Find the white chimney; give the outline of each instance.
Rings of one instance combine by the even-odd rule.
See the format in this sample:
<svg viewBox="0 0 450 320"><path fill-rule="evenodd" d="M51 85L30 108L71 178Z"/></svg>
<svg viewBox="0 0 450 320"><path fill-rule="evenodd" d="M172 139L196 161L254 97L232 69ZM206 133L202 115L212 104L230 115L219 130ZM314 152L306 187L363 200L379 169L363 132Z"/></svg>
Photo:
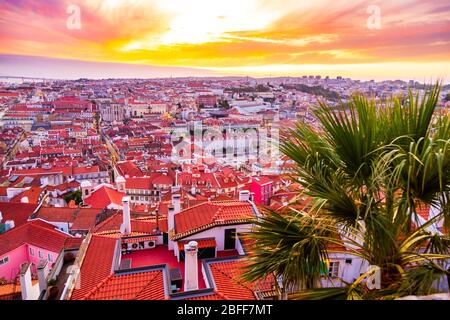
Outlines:
<svg viewBox="0 0 450 320"><path fill-rule="evenodd" d="M195 184L192 184L191 189L191 193L192 195L196 195L196 188Z"/></svg>
<svg viewBox="0 0 450 320"><path fill-rule="evenodd" d="M29 203L29 198L26 196L25 196L21 198L21 203Z"/></svg>
<svg viewBox="0 0 450 320"><path fill-rule="evenodd" d="M198 250L198 243L194 241L190 241L189 243L184 246L185 256L185 276L184 289L185 291L198 290L198 256L197 258Z"/></svg>
<svg viewBox="0 0 450 320"><path fill-rule="evenodd" d="M168 229L170 230L174 229L175 224L174 219L175 214L173 205L169 205L168 208Z"/></svg>
<svg viewBox="0 0 450 320"><path fill-rule="evenodd" d="M0 223L1 223L3 219L2 213L0 210Z"/></svg>
<svg viewBox="0 0 450 320"><path fill-rule="evenodd" d="M131 232L131 226L130 207L130 203L129 205L130 200L128 196L126 196L122 198L123 216L123 222L121 230L122 230L122 233L126 234L130 234Z"/></svg>
<svg viewBox="0 0 450 320"><path fill-rule="evenodd" d="M30 263L24 263L21 268L19 275L20 275L20 280L21 290L22 300L34 300L33 297L33 290L31 274Z"/></svg>
<svg viewBox="0 0 450 320"><path fill-rule="evenodd" d="M249 201L250 199L250 191L246 190L242 190L240 191L239 192L239 201Z"/></svg>
<svg viewBox="0 0 450 320"><path fill-rule="evenodd" d="M181 211L181 207L180 194L173 194L172 197L172 202L174 209L175 214L179 213Z"/></svg>
<svg viewBox="0 0 450 320"><path fill-rule="evenodd" d="M40 260L38 265L37 267L37 271L39 283L39 291L41 292L47 289L47 277L49 273L48 262L48 261L43 259L41 260Z"/></svg>
<svg viewBox="0 0 450 320"><path fill-rule="evenodd" d="M168 227L169 235L171 230L174 230L175 226L175 212L174 207L173 205L169 205L168 210ZM168 245L169 250L173 250L174 249L174 245L173 241L172 241L169 236Z"/></svg>

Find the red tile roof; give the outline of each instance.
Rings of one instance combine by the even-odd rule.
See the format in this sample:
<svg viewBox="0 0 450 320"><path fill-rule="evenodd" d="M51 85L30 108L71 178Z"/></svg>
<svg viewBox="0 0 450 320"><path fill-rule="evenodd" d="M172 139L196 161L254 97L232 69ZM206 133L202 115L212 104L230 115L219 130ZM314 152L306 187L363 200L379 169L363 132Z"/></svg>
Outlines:
<svg viewBox="0 0 450 320"><path fill-rule="evenodd" d="M0 202L0 211L2 214L4 220L0 221L4 223L7 220L13 220L16 228L23 224L26 223L31 214L37 209L38 205L33 203L20 203Z"/></svg>
<svg viewBox="0 0 450 320"><path fill-rule="evenodd" d="M130 177L140 177L144 175L137 165L134 163L130 161L125 161L127 162L120 162L116 163L116 168L119 173L124 177L127 175Z"/></svg>
<svg viewBox="0 0 450 320"><path fill-rule="evenodd" d="M236 223L248 223L255 217L255 213L251 204L247 202L230 201L217 202L213 201L199 204L199 205L186 209L175 215L175 232L172 239L179 239L188 235L193 234L217 225L222 225Z"/></svg>
<svg viewBox="0 0 450 320"><path fill-rule="evenodd" d="M78 209L79 208L57 207L46 207L42 206L33 216L33 218L39 218L45 220L49 222L67 222L67 223L71 222L75 219Z"/></svg>
<svg viewBox="0 0 450 320"><path fill-rule="evenodd" d="M139 272L128 274L115 274L108 277L86 295L83 299L90 300L165 300L164 281L164 274L162 270L153 270L155 271Z"/></svg>
<svg viewBox="0 0 450 320"><path fill-rule="evenodd" d="M92 231L94 233L103 233L107 232L111 233L115 233L120 231L120 227L123 221L122 211L119 212L111 216L102 222L97 225ZM147 218L141 218L137 219L133 218L131 220L131 231L141 234L153 234L157 226L156 219L157 218L149 217ZM158 223L159 230L163 232L167 232L167 219L161 218Z"/></svg>
<svg viewBox="0 0 450 320"><path fill-rule="evenodd" d="M101 213L101 209L95 208L80 208L77 215L76 216L71 227L69 228L72 230L89 230L95 226L96 222L96 218L99 213Z"/></svg>
<svg viewBox="0 0 450 320"><path fill-rule="evenodd" d="M217 292L218 292L227 300L255 300L256 298L254 293L249 285L244 283L240 281L239 277L242 273L241 269L243 265L241 261L237 260L233 260L231 261L226 261L211 263L209 265L210 270L213 277Z"/></svg>
<svg viewBox="0 0 450 320"><path fill-rule="evenodd" d="M213 292L213 293L206 295L195 296L184 299L185 300L225 300L226 298L220 294L216 292Z"/></svg>
<svg viewBox="0 0 450 320"><path fill-rule="evenodd" d="M18 227L11 229L0 235L0 255L7 253L24 244L28 244L53 252L59 252L64 247L65 241L72 237L58 230L51 224L38 220L28 222Z"/></svg>
<svg viewBox="0 0 450 320"><path fill-rule="evenodd" d="M120 205L122 204L122 198L126 195L116 190L106 186L103 186L93 192L89 197L84 200L84 203L94 208L100 208L102 209L106 207L111 204Z"/></svg>
<svg viewBox="0 0 450 320"><path fill-rule="evenodd" d="M91 238L81 265L80 272L80 289L74 289L70 298L73 300L78 300L84 298L103 281L111 275L113 271L113 264L114 252L116 245L117 239L93 235Z"/></svg>
<svg viewBox="0 0 450 320"><path fill-rule="evenodd" d="M276 282L273 275L268 276L265 280L250 283L244 282L241 278L243 272L243 268L247 262L241 259L237 259L233 260L226 260L208 263L209 268L215 284L215 291L225 300L256 300L255 291L268 292L273 292L276 288Z"/></svg>
<svg viewBox="0 0 450 320"><path fill-rule="evenodd" d="M38 186L33 186L21 193L13 197L10 201L11 202L21 202L22 197L27 197L29 202L29 203L33 203L37 204L39 201L39 199L45 188L37 187Z"/></svg>
<svg viewBox="0 0 450 320"><path fill-rule="evenodd" d="M215 238L211 238L207 239L203 239L195 240L197 242L198 246L196 246L200 249L201 248L207 248L216 247L216 243ZM178 246L179 250L184 250L184 245L188 244L191 240L188 240L184 241L178 241Z"/></svg>
<svg viewBox="0 0 450 320"><path fill-rule="evenodd" d="M128 178L126 179L125 188L128 189L143 189L148 190L153 189L153 183L152 185L153 178L149 177L140 177L136 178Z"/></svg>
<svg viewBox="0 0 450 320"><path fill-rule="evenodd" d="M156 241L157 239L157 237L155 236L144 236L142 237L138 237L126 238L122 238L122 243L137 243L143 241Z"/></svg>
<svg viewBox="0 0 450 320"><path fill-rule="evenodd" d="M89 167L73 167L73 174L81 174L92 173L96 173L100 171L99 167L97 166L91 166Z"/></svg>
<svg viewBox="0 0 450 320"><path fill-rule="evenodd" d="M418 215L422 217L425 221L428 221L429 219L430 210L430 206L426 204L422 204L418 206L417 205L416 210Z"/></svg>
<svg viewBox="0 0 450 320"><path fill-rule="evenodd" d="M273 183L273 182L269 177L265 176L260 176L258 177L253 177L252 182L257 183L257 184L262 186L263 185L270 184L268 183Z"/></svg>
<svg viewBox="0 0 450 320"><path fill-rule="evenodd" d="M78 249L81 245L83 241L86 238L82 237L76 237L72 238L67 238L65 242L64 248L67 249Z"/></svg>

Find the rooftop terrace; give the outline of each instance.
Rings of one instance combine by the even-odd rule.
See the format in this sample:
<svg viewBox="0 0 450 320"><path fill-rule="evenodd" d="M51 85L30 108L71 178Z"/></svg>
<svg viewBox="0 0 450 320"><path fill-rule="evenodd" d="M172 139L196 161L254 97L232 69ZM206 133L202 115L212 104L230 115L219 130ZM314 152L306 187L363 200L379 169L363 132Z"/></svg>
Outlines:
<svg viewBox="0 0 450 320"><path fill-rule="evenodd" d="M167 246L161 245L151 249L137 250L127 254L122 254L121 261L128 260L130 261L129 268L135 268L148 267L156 265L167 264L170 269L177 268L180 270L183 281L181 291L178 292L184 292L184 288L185 266L184 261L178 262L177 258L174 254L174 252L169 250ZM199 289L206 289L207 287L203 278L202 265L203 259L198 259L198 279ZM217 251L217 257L222 257L239 256L238 252L235 250Z"/></svg>

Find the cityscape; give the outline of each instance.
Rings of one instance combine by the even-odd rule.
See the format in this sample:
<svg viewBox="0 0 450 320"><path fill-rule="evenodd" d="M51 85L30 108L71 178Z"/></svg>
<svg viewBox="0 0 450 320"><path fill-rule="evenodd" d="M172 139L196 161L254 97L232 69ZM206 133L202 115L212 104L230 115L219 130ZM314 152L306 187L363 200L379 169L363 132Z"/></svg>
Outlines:
<svg viewBox="0 0 450 320"><path fill-rule="evenodd" d="M449 56L450 8L443 2L398 1L401 14L390 14L393 5L382 0L380 6L357 0L354 5L333 5L326 17L335 17L336 32L331 34L332 21L320 21L324 30L303 29L294 35L291 13L305 12L305 23L314 20L315 3L297 7L290 1L276 1L279 7L252 0L243 1L241 11L193 0L192 8L175 0L171 10L158 1L143 1L156 12L148 13L139 1L50 1L39 4L28 1L1 1L0 38L4 45L0 52L0 300L307 300L328 299L361 300L449 300L450 275L450 109ZM417 45L405 40L402 48L386 43L375 46L373 39L399 30L396 18L417 27L424 20L434 21L424 26ZM370 59L359 41L365 37L342 23L351 13L369 27L368 46L375 48ZM203 19L208 33L198 21L185 28L178 25L202 17L202 9L216 17ZM117 15L131 20L116 35ZM432 52L415 47L429 40L434 43ZM341 45L354 43L332 53L329 44ZM270 305L261 305L260 314L270 314ZM254 20L245 22L241 20L254 9ZM401 35L413 35L418 30L402 31ZM19 16L28 17L27 23L18 23ZM305 59L284 60L297 54ZM244 315L248 309L232 309ZM425 18L410 18L414 13Z"/></svg>

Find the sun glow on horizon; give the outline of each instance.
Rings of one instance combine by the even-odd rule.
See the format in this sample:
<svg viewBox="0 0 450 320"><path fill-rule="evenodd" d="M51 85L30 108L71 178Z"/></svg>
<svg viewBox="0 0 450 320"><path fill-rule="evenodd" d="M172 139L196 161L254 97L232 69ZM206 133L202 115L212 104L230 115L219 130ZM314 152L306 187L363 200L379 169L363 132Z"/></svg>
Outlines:
<svg viewBox="0 0 450 320"><path fill-rule="evenodd" d="M159 66L187 67L229 74L248 73L252 75L282 74L289 75L300 72L336 72L350 77L365 74L368 78L372 72L376 78L384 71L386 77L422 77L446 75L450 73L450 9L444 0L399 0L394 4L388 1L378 1L381 11L381 28L375 30L367 27L367 1L338 2L330 0L299 1L295 0L232 0L224 1L202 0L65 0L45 2L3 0L0 24L0 54L36 56L98 62L118 62ZM66 29L67 7L70 3L80 6L82 27L79 31Z"/></svg>

